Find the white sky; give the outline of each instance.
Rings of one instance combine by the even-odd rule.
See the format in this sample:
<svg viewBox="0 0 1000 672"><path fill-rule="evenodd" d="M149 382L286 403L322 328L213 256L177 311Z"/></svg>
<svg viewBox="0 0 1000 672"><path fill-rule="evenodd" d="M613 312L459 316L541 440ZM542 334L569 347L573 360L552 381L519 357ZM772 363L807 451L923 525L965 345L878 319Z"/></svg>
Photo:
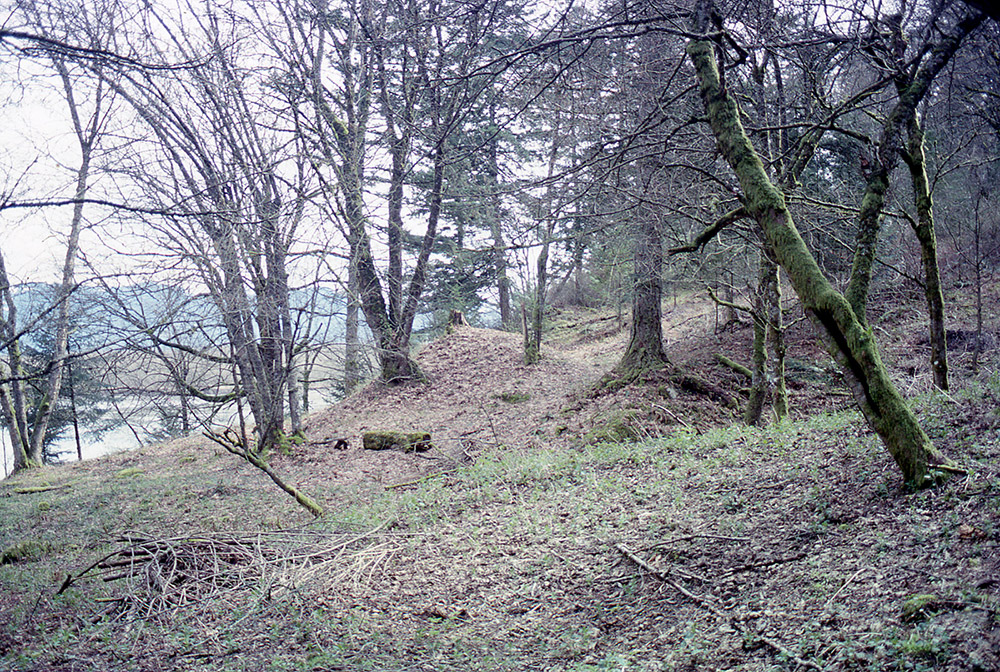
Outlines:
<svg viewBox="0 0 1000 672"><path fill-rule="evenodd" d="M64 100L57 89L58 80L27 59L0 64L0 100L4 101L3 108L4 123L0 132L0 196L17 201L70 196L74 180L73 170L80 161ZM19 209L0 210L0 242L12 281L56 280L65 252L59 232L68 227L71 207L60 207L43 211ZM17 84L18 79L28 82L26 89Z"/></svg>

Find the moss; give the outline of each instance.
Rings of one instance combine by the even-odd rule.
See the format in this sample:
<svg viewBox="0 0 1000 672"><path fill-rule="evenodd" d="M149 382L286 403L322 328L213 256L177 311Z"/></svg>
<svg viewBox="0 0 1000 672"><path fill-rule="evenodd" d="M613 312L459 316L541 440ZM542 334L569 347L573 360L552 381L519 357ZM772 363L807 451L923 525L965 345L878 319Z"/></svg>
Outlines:
<svg viewBox="0 0 1000 672"><path fill-rule="evenodd" d="M836 291L823 274L795 226L781 193L770 181L740 122L738 106L721 85L711 42L703 40L689 43L688 52L695 67L708 118L721 151L735 172L744 192L747 210L761 226L779 263L786 272L807 313L824 335L828 350L847 375L854 396L871 427L877 432L903 474L904 479L914 487L923 487L938 482L948 470L954 470L949 461L936 450L892 383L875 347L874 340L843 295ZM874 179L866 197L872 206L879 196L880 182Z"/></svg>
<svg viewBox="0 0 1000 672"><path fill-rule="evenodd" d="M52 552L53 548L50 543L32 539L19 542L4 549L0 554L0 566L5 565L41 559Z"/></svg>
<svg viewBox="0 0 1000 672"><path fill-rule="evenodd" d="M590 444L607 443L618 443L639 440L641 436L637 426L639 415L636 410L621 410L612 413L598 422L593 427L584 437L584 443Z"/></svg>
<svg viewBox="0 0 1000 672"><path fill-rule="evenodd" d="M280 431L276 445L277 450L282 454L287 455L291 455L295 446L300 446L304 444L306 440L305 434L301 429L288 436Z"/></svg>
<svg viewBox="0 0 1000 672"><path fill-rule="evenodd" d="M532 365L537 363L541 358L539 345L533 341L527 341L524 346L524 361L526 365Z"/></svg>
<svg viewBox="0 0 1000 672"><path fill-rule="evenodd" d="M115 478L129 478L129 477L142 475L145 472L141 469L136 467L130 467L121 470L115 473Z"/></svg>
<svg viewBox="0 0 1000 672"><path fill-rule="evenodd" d="M589 391L587 396L591 398L598 398L607 394L613 394L619 391L628 385L634 378L630 379L620 376L617 372L613 371L605 375L593 385Z"/></svg>
<svg viewBox="0 0 1000 672"><path fill-rule="evenodd" d="M433 446L431 442L431 434L426 432L376 431L364 432L362 439L363 448L369 450L378 450L399 449L405 452L424 452L430 450Z"/></svg>
<svg viewBox="0 0 1000 672"><path fill-rule="evenodd" d="M747 367L731 359L720 353L716 353L715 358L719 363L735 372L736 373L748 379L752 379L753 375L752 371Z"/></svg>
<svg viewBox="0 0 1000 672"><path fill-rule="evenodd" d="M906 622L913 622L925 620L938 608L939 596L932 594L917 594L911 596L904 601L901 612L902 620Z"/></svg>

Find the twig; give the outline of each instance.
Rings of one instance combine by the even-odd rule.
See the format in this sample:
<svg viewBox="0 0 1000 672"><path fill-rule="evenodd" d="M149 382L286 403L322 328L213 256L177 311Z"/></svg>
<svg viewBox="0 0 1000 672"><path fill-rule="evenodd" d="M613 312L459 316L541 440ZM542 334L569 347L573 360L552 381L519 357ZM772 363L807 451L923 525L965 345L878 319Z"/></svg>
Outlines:
<svg viewBox="0 0 1000 672"><path fill-rule="evenodd" d="M659 570L653 567L643 560L627 547L623 544L616 542L615 547L630 560L662 582L666 583L700 606L710 611L719 617L726 618L725 614L715 606L703 598L692 593Z"/></svg>
<svg viewBox="0 0 1000 672"><path fill-rule="evenodd" d="M722 578L724 578L740 572L749 571L784 563L797 561L805 558L808 554L804 552L794 555L775 559L758 563L750 563L739 567L731 568L722 574Z"/></svg>
<svg viewBox="0 0 1000 672"><path fill-rule="evenodd" d="M865 568L862 567L849 577L842 585L826 602L822 608L822 612L828 609L832 603L846 588Z"/></svg>
<svg viewBox="0 0 1000 672"><path fill-rule="evenodd" d="M675 420L689 429L691 429L691 425L686 422L664 406L655 403L651 405L654 406L653 407L663 411L675 419Z"/></svg>
<svg viewBox="0 0 1000 672"><path fill-rule="evenodd" d="M800 657L779 642L767 637L754 633L749 633L741 626L730 619L723 611L703 597L699 597L651 566L639 557L622 543L616 543L614 547L633 562L662 582L670 586L687 597L696 604L724 621L742 635L755 637L800 666L822 671L822 667L818 664Z"/></svg>
<svg viewBox="0 0 1000 672"><path fill-rule="evenodd" d="M486 417L488 421L494 438L495 446L499 448L501 444L498 434L491 415L486 411L484 404L480 400L479 404L480 408Z"/></svg>
<svg viewBox="0 0 1000 672"><path fill-rule="evenodd" d="M659 548L670 545L699 538L703 538L730 541L751 541L750 537L739 537L727 536L704 533L695 533L659 542L649 546L644 550L649 550Z"/></svg>

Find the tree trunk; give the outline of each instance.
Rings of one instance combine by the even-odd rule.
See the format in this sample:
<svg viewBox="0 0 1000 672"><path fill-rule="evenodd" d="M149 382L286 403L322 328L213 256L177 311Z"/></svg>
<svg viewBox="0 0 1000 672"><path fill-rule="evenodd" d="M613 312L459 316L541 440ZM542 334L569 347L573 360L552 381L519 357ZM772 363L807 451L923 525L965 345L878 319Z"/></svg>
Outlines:
<svg viewBox="0 0 1000 672"><path fill-rule="evenodd" d="M662 268L663 254L661 233L655 217L646 216L640 222L634 244L634 270L631 331L629 344L616 369L626 377L637 375L643 371L662 367L668 360L663 348L662 315Z"/></svg>
<svg viewBox="0 0 1000 672"><path fill-rule="evenodd" d="M551 233L551 223L543 227L544 240L536 264L537 274L534 301L532 302L531 319L526 331L524 359L527 364L533 364L539 361L541 354L541 344L545 309L546 307L548 261Z"/></svg>
<svg viewBox="0 0 1000 672"><path fill-rule="evenodd" d="M0 405L11 441L14 461L13 472L35 465L28 463L28 453L29 441L26 408L22 383L22 372L17 320L17 310L10 281L7 274L3 254L0 250L0 319L0 335L6 343L9 369L0 365L0 375L11 377L9 383L0 383Z"/></svg>
<svg viewBox="0 0 1000 672"><path fill-rule="evenodd" d="M352 253L348 266L348 275L346 305L345 334L344 385L345 396L352 394L359 384L359 309L357 271L356 262Z"/></svg>
<svg viewBox="0 0 1000 672"><path fill-rule="evenodd" d="M218 226L203 220L206 231L212 239L221 272L219 279L208 279L213 298L222 318L231 347L238 375L236 383L246 396L255 423L259 449L269 449L276 446L284 428L284 409L282 385L274 380L268 359L268 341L275 335L268 333L269 327L267 318L262 316L255 320L255 314L245 288L245 279L241 267L239 247L234 237L234 223L222 221ZM258 303L267 303L266 297L259 297Z"/></svg>
<svg viewBox="0 0 1000 672"><path fill-rule="evenodd" d="M892 383L881 360L872 334L860 323L848 302L825 278L794 224L783 194L769 179L743 128L736 102L722 86L712 41L696 38L690 42L687 50L693 64L709 122L721 152L737 176L749 214L758 222L779 263L789 276L806 312L822 334L828 350L843 370L855 399L871 427L877 432L899 467L906 481L919 487L932 483L940 477L939 467L950 467L950 462L935 448ZM706 35L711 30L710 17L714 10L710 0L698 0L695 16L695 31Z"/></svg>
<svg viewBox="0 0 1000 672"><path fill-rule="evenodd" d="M911 223L920 245L922 266L924 278L924 290L928 312L929 341L931 349L930 363L935 385L942 390L948 390L948 368L946 335L944 323L944 300L937 257L936 236L933 217L933 202L927 175L923 140L924 136L918 119L914 118L907 152L904 157L910 171L916 209L917 219Z"/></svg>
<svg viewBox="0 0 1000 672"><path fill-rule="evenodd" d="M845 296L860 323L866 327L866 311L886 195L889 187L889 176L897 164L903 151L903 136L916 118L916 108L925 96L937 74L947 65L965 37L983 21L984 15L977 12L959 23L936 43L929 45L927 60L911 77L908 71L901 52L894 55L895 82L898 93L898 100L883 124L876 157L862 157L869 168L866 187L857 221L857 234L850 278ZM898 20L893 26L893 46L900 51L905 45Z"/></svg>
<svg viewBox="0 0 1000 672"><path fill-rule="evenodd" d="M500 172L499 161L499 140L497 134L493 134L487 144L487 174L491 191L487 197L489 222L493 239L494 267L498 293L498 307L500 314L501 328L507 330L515 328L515 316L512 310L510 295L510 282L507 276L507 253L503 233L501 218L502 212L499 179ZM497 123L496 114L498 108L494 97L489 106L491 126L496 127Z"/></svg>
<svg viewBox="0 0 1000 672"><path fill-rule="evenodd" d="M390 323L395 327L401 324L403 304L403 269L402 265L403 229L402 211L405 174L405 158L408 142L408 134L401 137L392 136L390 150L392 161L388 197L388 253L389 261L387 274L388 306Z"/></svg>
<svg viewBox="0 0 1000 672"><path fill-rule="evenodd" d="M981 247L982 239L982 227L980 215L980 199L977 199L974 212L975 222L973 230L974 238L973 258L974 262L974 278L976 309L976 341L971 367L973 375L979 374L979 361L982 348L983 330L983 268L984 260Z"/></svg>
<svg viewBox="0 0 1000 672"><path fill-rule="evenodd" d="M866 312L877 248L878 237L882 227L882 211L888 186L888 170L880 170L869 179L858 216L855 244L855 253L853 258L849 284L844 295L862 326L867 326Z"/></svg>
<svg viewBox="0 0 1000 672"><path fill-rule="evenodd" d="M788 398L785 377L785 348L781 298L780 275L780 268L772 252L765 248L763 254L767 262L768 272L765 288L765 300L767 325L766 336L768 351L768 367L767 374L771 388L772 404L776 420L781 421L788 414Z"/></svg>
<svg viewBox="0 0 1000 672"><path fill-rule="evenodd" d="M68 73L59 61L55 61L63 82L81 152L81 163L77 173L75 199L62 274L62 279L55 299L58 304L55 339L48 377L36 411L27 453L28 463L40 463L47 429L55 406L59 399L63 378L63 369L68 351L71 306L70 297L75 287L75 265L83 223L83 200L87 194L92 149L100 114L99 101L91 126L86 129L82 126L74 100Z"/></svg>
<svg viewBox="0 0 1000 672"><path fill-rule="evenodd" d="M754 334L752 347L751 386L748 402L744 414L744 423L757 427L762 422L763 410L770 394L767 364L768 355L767 338L766 296L770 273L769 262L762 249L760 255L758 281L751 313Z"/></svg>
<svg viewBox="0 0 1000 672"><path fill-rule="evenodd" d="M506 329L512 329L516 323L512 308L510 292L510 281L507 275L506 247L499 221L495 220L491 223L494 242L494 270L496 277L501 328Z"/></svg>

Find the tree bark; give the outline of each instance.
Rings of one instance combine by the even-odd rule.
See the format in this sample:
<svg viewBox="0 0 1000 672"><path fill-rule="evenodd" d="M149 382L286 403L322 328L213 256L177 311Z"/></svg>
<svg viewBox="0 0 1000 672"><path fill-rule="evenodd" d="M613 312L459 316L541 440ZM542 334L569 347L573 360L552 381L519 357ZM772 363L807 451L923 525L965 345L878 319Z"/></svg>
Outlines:
<svg viewBox="0 0 1000 672"><path fill-rule="evenodd" d="M511 306L510 283L507 273L507 252L503 232L501 218L502 212L500 191L499 140L495 132L487 142L487 174L491 191L487 197L488 215L493 243L493 262L498 294L498 307L500 315L501 328L507 330L515 328L516 319ZM498 108L494 97L489 106L491 127L496 128L497 124L496 113Z"/></svg>
<svg viewBox="0 0 1000 672"><path fill-rule="evenodd" d="M74 205L62 272L62 277L55 300L58 304L55 339L47 379L36 410L27 451L27 460L29 464L41 462L44 442L50 420L61 391L65 361L67 357L71 307L70 296L75 287L75 266L83 223L83 201L88 193L91 160L93 149L101 128L102 118L102 85L98 82L95 97L95 108L87 126L81 119L69 73L62 61L55 57L53 63L60 77L81 154L81 163L78 169Z"/></svg>
<svg viewBox="0 0 1000 672"><path fill-rule="evenodd" d="M741 123L737 103L722 85L712 42L707 39L693 39L686 48L694 67L707 116L719 149L737 176L748 212L759 224L779 263L789 276L807 314L818 328L830 353L842 368L852 393L870 426L877 432L900 469L906 481L919 487L932 483L941 476L940 468L952 465L933 445L891 381L879 355L872 333L860 323L847 301L825 278L794 224L783 194L769 179ZM698 0L695 14L695 32L709 34L714 9L710 0Z"/></svg>
<svg viewBox="0 0 1000 672"><path fill-rule="evenodd" d="M983 21L984 15L977 12L962 21L927 49L928 58L912 77L908 74L904 58L905 45L898 20L892 22L894 61L891 65L895 70L898 99L882 126L877 155L873 158L857 221L857 235L851 273L845 296L862 326L867 324L866 311L886 195L889 187L889 177L904 150L903 137L916 117L916 108L923 99L938 73L947 65L965 37Z"/></svg>
<svg viewBox="0 0 1000 672"><path fill-rule="evenodd" d="M768 266L767 281L764 288L767 326L766 327L766 339L768 351L768 364L767 375L771 389L772 407L777 421L781 421L788 414L788 396L785 375L785 356L786 352L782 314L780 268L772 252L766 247L762 252Z"/></svg>
<svg viewBox="0 0 1000 672"><path fill-rule="evenodd" d="M351 395L359 384L359 306L357 272L356 262L353 253L348 263L348 275L346 304L345 337L344 388L345 395Z"/></svg>
<svg viewBox="0 0 1000 672"><path fill-rule="evenodd" d="M640 221L634 244L634 269L631 330L629 344L616 369L627 378L647 370L659 368L668 362L663 346L662 317L662 269L663 253L662 236L656 219L648 215Z"/></svg>
<svg viewBox="0 0 1000 672"><path fill-rule="evenodd" d="M7 273L3 254L0 250L0 296L3 300L0 305L0 335L6 344L9 369L0 365L0 375L10 376L9 384L0 383L0 410L2 410L13 450L13 473L33 465L28 462L29 439L26 408L22 380L22 370L17 320L17 310L9 277Z"/></svg>
<svg viewBox="0 0 1000 672"><path fill-rule="evenodd" d="M551 145L548 159L546 176L549 184L546 190L544 218L538 223L542 245L536 263L536 285L531 310L531 319L525 334L524 355L526 364L535 364L540 358L543 326L548 288L548 260L554 229L556 216L554 187L551 181L554 174L562 141L561 134L561 117L557 112L551 132Z"/></svg>
<svg viewBox="0 0 1000 672"><path fill-rule="evenodd" d="M924 135L918 119L913 118L907 153L903 157L910 171L917 217L911 224L920 245L924 284L924 291L928 313L929 344L931 348L930 363L935 385L942 390L948 390L948 364L946 334L944 322L944 300L939 269L933 211L933 201L927 174L923 140Z"/></svg>
<svg viewBox="0 0 1000 672"><path fill-rule="evenodd" d="M754 334L752 347L751 384L749 399L744 414L744 422L750 426L761 425L764 407L770 395L770 389L767 366L768 353L767 342L767 324L766 311L767 289L771 272L769 261L762 250L760 255L758 281L751 313Z"/></svg>

